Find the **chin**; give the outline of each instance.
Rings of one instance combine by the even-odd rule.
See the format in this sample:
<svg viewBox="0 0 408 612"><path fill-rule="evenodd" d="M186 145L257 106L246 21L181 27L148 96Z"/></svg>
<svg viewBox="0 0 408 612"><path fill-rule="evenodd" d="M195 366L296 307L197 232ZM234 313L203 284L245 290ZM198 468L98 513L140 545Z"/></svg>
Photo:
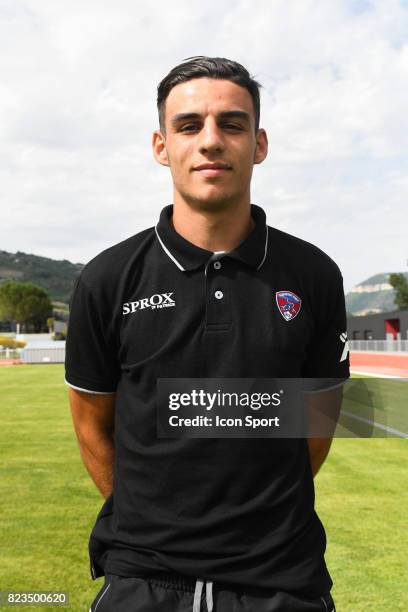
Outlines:
<svg viewBox="0 0 408 612"><path fill-rule="evenodd" d="M223 193L218 190L210 190L197 194L181 194L184 200L193 207L200 210L222 210L227 208L239 198L239 194Z"/></svg>

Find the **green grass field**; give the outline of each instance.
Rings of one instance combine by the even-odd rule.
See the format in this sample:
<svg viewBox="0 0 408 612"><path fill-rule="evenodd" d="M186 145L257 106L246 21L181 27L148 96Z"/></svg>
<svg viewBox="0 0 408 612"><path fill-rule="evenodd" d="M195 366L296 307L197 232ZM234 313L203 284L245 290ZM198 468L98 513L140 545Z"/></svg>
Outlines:
<svg viewBox="0 0 408 612"><path fill-rule="evenodd" d="M82 463L73 429L62 364L4 366L0 368L1 409L0 438L2 454L0 488L1 544L0 569L0 590L23 590L68 591L70 598L70 610L87 612L104 579L91 581L87 548L89 535L103 500ZM408 610L407 574L408 558L407 516L408 502L407 483L408 448L406 440L393 438L359 439L335 438L329 457L316 478L316 509L326 529L328 544L326 560L335 584L333 595L339 612L391 612ZM30 606L25 610L37 610L42 608ZM46 607L57 611L60 607Z"/></svg>

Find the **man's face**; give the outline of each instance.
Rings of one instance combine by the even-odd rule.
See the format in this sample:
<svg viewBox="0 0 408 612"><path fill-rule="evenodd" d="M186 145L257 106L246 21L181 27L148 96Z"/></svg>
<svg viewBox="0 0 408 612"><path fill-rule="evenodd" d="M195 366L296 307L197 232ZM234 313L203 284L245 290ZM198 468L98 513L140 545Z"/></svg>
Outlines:
<svg viewBox="0 0 408 612"><path fill-rule="evenodd" d="M170 166L175 192L175 198L180 197L189 204L197 208L214 210L249 197L250 183L254 163L261 163L267 154L267 139L265 131L260 129L255 136L255 118L252 97L246 89L229 81L207 78L196 78L187 82L179 84L170 91L165 104L165 118L166 136L157 130L153 135L153 148L155 157L159 163ZM199 167L206 165L216 164L214 168L205 169Z"/></svg>

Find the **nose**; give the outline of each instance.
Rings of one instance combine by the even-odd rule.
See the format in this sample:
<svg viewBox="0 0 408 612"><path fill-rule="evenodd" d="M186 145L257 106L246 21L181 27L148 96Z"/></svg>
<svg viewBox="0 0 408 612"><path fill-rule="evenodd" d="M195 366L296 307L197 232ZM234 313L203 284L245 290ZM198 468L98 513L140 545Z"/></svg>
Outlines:
<svg viewBox="0 0 408 612"><path fill-rule="evenodd" d="M208 117L200 133L200 137L199 148L201 153L207 153L213 151L219 152L223 150L224 145L222 133L219 127L214 119Z"/></svg>

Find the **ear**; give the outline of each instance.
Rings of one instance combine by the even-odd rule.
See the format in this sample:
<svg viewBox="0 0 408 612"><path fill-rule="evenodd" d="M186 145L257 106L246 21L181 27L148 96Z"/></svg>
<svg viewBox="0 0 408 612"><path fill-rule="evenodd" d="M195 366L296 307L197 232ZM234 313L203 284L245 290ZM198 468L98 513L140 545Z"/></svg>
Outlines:
<svg viewBox="0 0 408 612"><path fill-rule="evenodd" d="M266 132L262 127L258 131L256 138L256 147L254 155L254 163L257 164L262 163L266 157L268 152L268 140Z"/></svg>
<svg viewBox="0 0 408 612"><path fill-rule="evenodd" d="M169 166L169 162L166 148L165 137L160 130L154 130L152 138L152 144L153 154L156 161L162 165Z"/></svg>

